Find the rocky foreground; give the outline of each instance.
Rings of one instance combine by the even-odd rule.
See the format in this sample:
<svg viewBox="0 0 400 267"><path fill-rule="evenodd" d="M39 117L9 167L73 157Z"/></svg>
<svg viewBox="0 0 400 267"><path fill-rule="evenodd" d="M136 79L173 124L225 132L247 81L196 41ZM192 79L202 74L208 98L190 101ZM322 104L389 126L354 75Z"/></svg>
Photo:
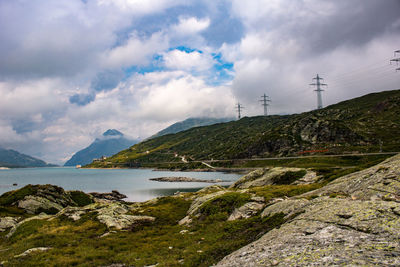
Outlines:
<svg viewBox="0 0 400 267"><path fill-rule="evenodd" d="M280 213L284 213L287 218L291 218L279 228L272 230L256 241L227 256L215 266L319 266L323 265L384 266L400 266L400 156L396 156L383 163L363 171L342 177L324 187L293 198L284 200L269 206L263 210L261 216L265 217Z"/></svg>
<svg viewBox="0 0 400 267"><path fill-rule="evenodd" d="M75 265L104 266L196 266L313 266L329 265L400 266L400 154L373 167L341 177L329 183L324 182L324 177L313 170L297 168L277 168L259 169L244 176L227 189L214 184L195 193L181 193L177 195L155 199L144 203L128 203L123 201L124 196L115 191L108 194L92 193L88 194L78 191L65 191L60 187L49 185L29 185L21 189L3 194L0 198L0 261L3 266L42 265L70 266Z"/></svg>

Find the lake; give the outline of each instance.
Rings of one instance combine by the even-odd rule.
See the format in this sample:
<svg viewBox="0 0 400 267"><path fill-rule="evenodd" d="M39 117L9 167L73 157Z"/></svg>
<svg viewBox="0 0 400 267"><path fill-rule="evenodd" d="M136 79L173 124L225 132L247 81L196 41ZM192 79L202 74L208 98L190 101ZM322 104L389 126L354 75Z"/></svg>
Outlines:
<svg viewBox="0 0 400 267"><path fill-rule="evenodd" d="M149 178L168 177L187 177L210 180L220 179L224 182L217 183L221 185L228 185L237 180L242 175L233 173L207 172L185 172L157 171L146 169L77 169L73 167L57 167L55 168L28 168L0 170L0 194L23 187L28 184L51 184L59 186L67 190L80 190L86 192L111 192L111 190L116 190L126 195L128 201L145 201L160 196L171 195L177 191L186 192L196 191L212 184L208 183L188 182L164 182L150 181ZM14 182L19 185L13 186Z"/></svg>

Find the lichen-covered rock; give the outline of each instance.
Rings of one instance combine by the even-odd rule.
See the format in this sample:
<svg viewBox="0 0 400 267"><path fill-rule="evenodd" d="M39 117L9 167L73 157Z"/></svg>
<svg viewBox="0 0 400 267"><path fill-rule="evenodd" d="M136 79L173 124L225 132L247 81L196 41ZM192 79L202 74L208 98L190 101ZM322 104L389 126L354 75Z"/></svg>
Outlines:
<svg viewBox="0 0 400 267"><path fill-rule="evenodd" d="M261 214L261 218L268 217L269 217L275 214L282 213L289 217L297 213L303 212L305 207L311 203L311 202L305 199L287 199L278 202L265 208Z"/></svg>
<svg viewBox="0 0 400 267"><path fill-rule="evenodd" d="M103 199L113 201L121 201L125 198L127 198L127 196L123 194L122 194L116 190L112 190L112 192L108 193L103 193L93 192L88 194L98 199Z"/></svg>
<svg viewBox="0 0 400 267"><path fill-rule="evenodd" d="M23 209L29 214L35 214L43 212L50 214L54 214L61 210L63 207L59 204L42 197L29 195L30 196L26 196L23 200L18 201L18 207Z"/></svg>
<svg viewBox="0 0 400 267"><path fill-rule="evenodd" d="M400 203L399 199L400 187L400 155L397 155L371 168L342 177L322 188L291 199L280 201L265 208L261 216L268 217L280 213L286 214L286 221L280 227L269 232L258 240L225 257L215 266L326 266L330 265L371 266L400 266ZM317 197L311 200L305 198Z"/></svg>
<svg viewBox="0 0 400 267"><path fill-rule="evenodd" d="M105 224L109 228L113 227L118 230L125 229L130 229L137 225L152 222L156 219L154 217L146 216L135 216L126 214L130 209L128 206L120 203L112 203L107 205L107 204L96 210L98 214L97 218L100 222Z"/></svg>
<svg viewBox="0 0 400 267"><path fill-rule="evenodd" d="M338 178L324 187L307 193L301 196L302 197L318 196L336 194L352 197L354 199L368 200L373 199L382 199L387 200L400 201L400 155L396 155L373 167Z"/></svg>
<svg viewBox="0 0 400 267"><path fill-rule="evenodd" d="M94 204L83 207L67 207L63 209L56 215L57 217L64 216L65 216L75 221L80 220L82 215L86 214L88 212L95 210L95 204Z"/></svg>
<svg viewBox="0 0 400 267"><path fill-rule="evenodd" d="M18 222L20 219L20 217L0 217L0 232L3 232L10 228L14 227Z"/></svg>
<svg viewBox="0 0 400 267"><path fill-rule="evenodd" d="M7 192L0 196L0 205L17 207L23 209L30 214L38 214L44 212L50 214L54 214L63 208L69 206L79 206L83 203L76 203L73 199L80 202L84 197L86 202L92 202L88 195L80 191L75 191L67 192L62 188L57 186L46 184L48 185L31 185L29 184L17 190Z"/></svg>
<svg viewBox="0 0 400 267"><path fill-rule="evenodd" d="M257 169L243 176L230 186L229 188L248 188L243 185L245 184L260 178L269 170L267 169Z"/></svg>
<svg viewBox="0 0 400 267"><path fill-rule="evenodd" d="M230 186L230 188L240 189L244 189L254 187L278 184L289 184L294 183L298 181L303 184L310 183L314 182L317 178L316 174L313 172L307 175L307 171L305 169L299 168L276 167L269 169L259 169L252 172L240 178L240 179Z"/></svg>
<svg viewBox="0 0 400 267"><path fill-rule="evenodd" d="M249 202L234 210L232 214L228 217L228 221L231 221L241 219L246 219L251 217L255 215L261 210L263 209L265 205L264 203L256 202Z"/></svg>
<svg viewBox="0 0 400 267"><path fill-rule="evenodd" d="M125 229L131 229L138 225L144 224L145 223L149 223L153 222L156 218L149 216L138 216L122 214L114 215L109 215L101 214L103 215L98 215L97 217L101 223L103 223L109 228L113 227L118 230Z"/></svg>
<svg viewBox="0 0 400 267"><path fill-rule="evenodd" d="M293 184L297 185L302 184L307 184L316 183L321 177L322 176L318 176L316 172L309 170L308 169L306 174L307 175L305 175L299 179L294 182Z"/></svg>
<svg viewBox="0 0 400 267"><path fill-rule="evenodd" d="M216 266L269 266L273 265L284 266L358 265L398 266L400 262L400 216L394 211L399 208L399 203L383 201L354 201L347 199L320 198L312 201L313 203L305 207L305 212L299 215L294 219L271 231L258 240L236 251L219 262Z"/></svg>

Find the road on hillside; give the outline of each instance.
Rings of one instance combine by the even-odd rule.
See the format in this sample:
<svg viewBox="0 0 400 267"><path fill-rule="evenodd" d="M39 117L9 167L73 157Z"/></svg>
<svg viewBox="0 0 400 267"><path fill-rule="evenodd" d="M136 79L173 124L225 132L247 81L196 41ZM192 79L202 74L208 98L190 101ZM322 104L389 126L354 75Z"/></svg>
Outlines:
<svg viewBox="0 0 400 267"><path fill-rule="evenodd" d="M317 155L301 156L281 157L261 158L252 158L232 159L221 159L213 160L193 161L194 162L203 162L207 163L218 162L222 162L240 160L248 161L265 160L271 160L292 159L306 158L325 157L333 157L354 156L358 156L379 155L392 155L399 154L400 152L378 152L374 153L355 153L347 154L327 155Z"/></svg>

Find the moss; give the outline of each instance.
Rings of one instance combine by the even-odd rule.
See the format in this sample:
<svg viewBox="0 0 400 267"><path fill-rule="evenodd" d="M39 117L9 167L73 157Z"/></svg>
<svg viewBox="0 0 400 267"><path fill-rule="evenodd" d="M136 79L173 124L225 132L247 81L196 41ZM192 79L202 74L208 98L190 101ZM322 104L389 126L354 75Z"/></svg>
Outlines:
<svg viewBox="0 0 400 267"><path fill-rule="evenodd" d="M159 199L156 204L150 204L142 206L140 212L138 211L133 212L130 214L139 215L145 215L155 217L156 219L155 223L159 225L164 225L166 224L171 225L175 224L186 215L186 213L190 206L190 201L184 199L179 197L164 197Z"/></svg>
<svg viewBox="0 0 400 267"><path fill-rule="evenodd" d="M93 201L91 197L85 193L81 191L70 191L68 192L72 200L80 207L82 207L90 204L94 202Z"/></svg>
<svg viewBox="0 0 400 267"><path fill-rule="evenodd" d="M37 192L37 191L36 187L33 186L29 184L29 185L26 186L20 189L4 193L4 194L0 196L0 205L4 206L13 204L15 202L21 200L25 198L25 196L31 195Z"/></svg>
<svg viewBox="0 0 400 267"><path fill-rule="evenodd" d="M200 208L200 212L203 216L207 216L214 215L221 213L225 214L226 216L231 213L234 209L239 207L243 205L251 199L250 194L244 194L236 192L231 192L223 195L210 200L204 203Z"/></svg>
<svg viewBox="0 0 400 267"><path fill-rule="evenodd" d="M290 171L286 172L282 175L276 177L272 180L274 184L281 185L286 184L290 184L303 177L307 174L306 170L301 170L296 172Z"/></svg>

